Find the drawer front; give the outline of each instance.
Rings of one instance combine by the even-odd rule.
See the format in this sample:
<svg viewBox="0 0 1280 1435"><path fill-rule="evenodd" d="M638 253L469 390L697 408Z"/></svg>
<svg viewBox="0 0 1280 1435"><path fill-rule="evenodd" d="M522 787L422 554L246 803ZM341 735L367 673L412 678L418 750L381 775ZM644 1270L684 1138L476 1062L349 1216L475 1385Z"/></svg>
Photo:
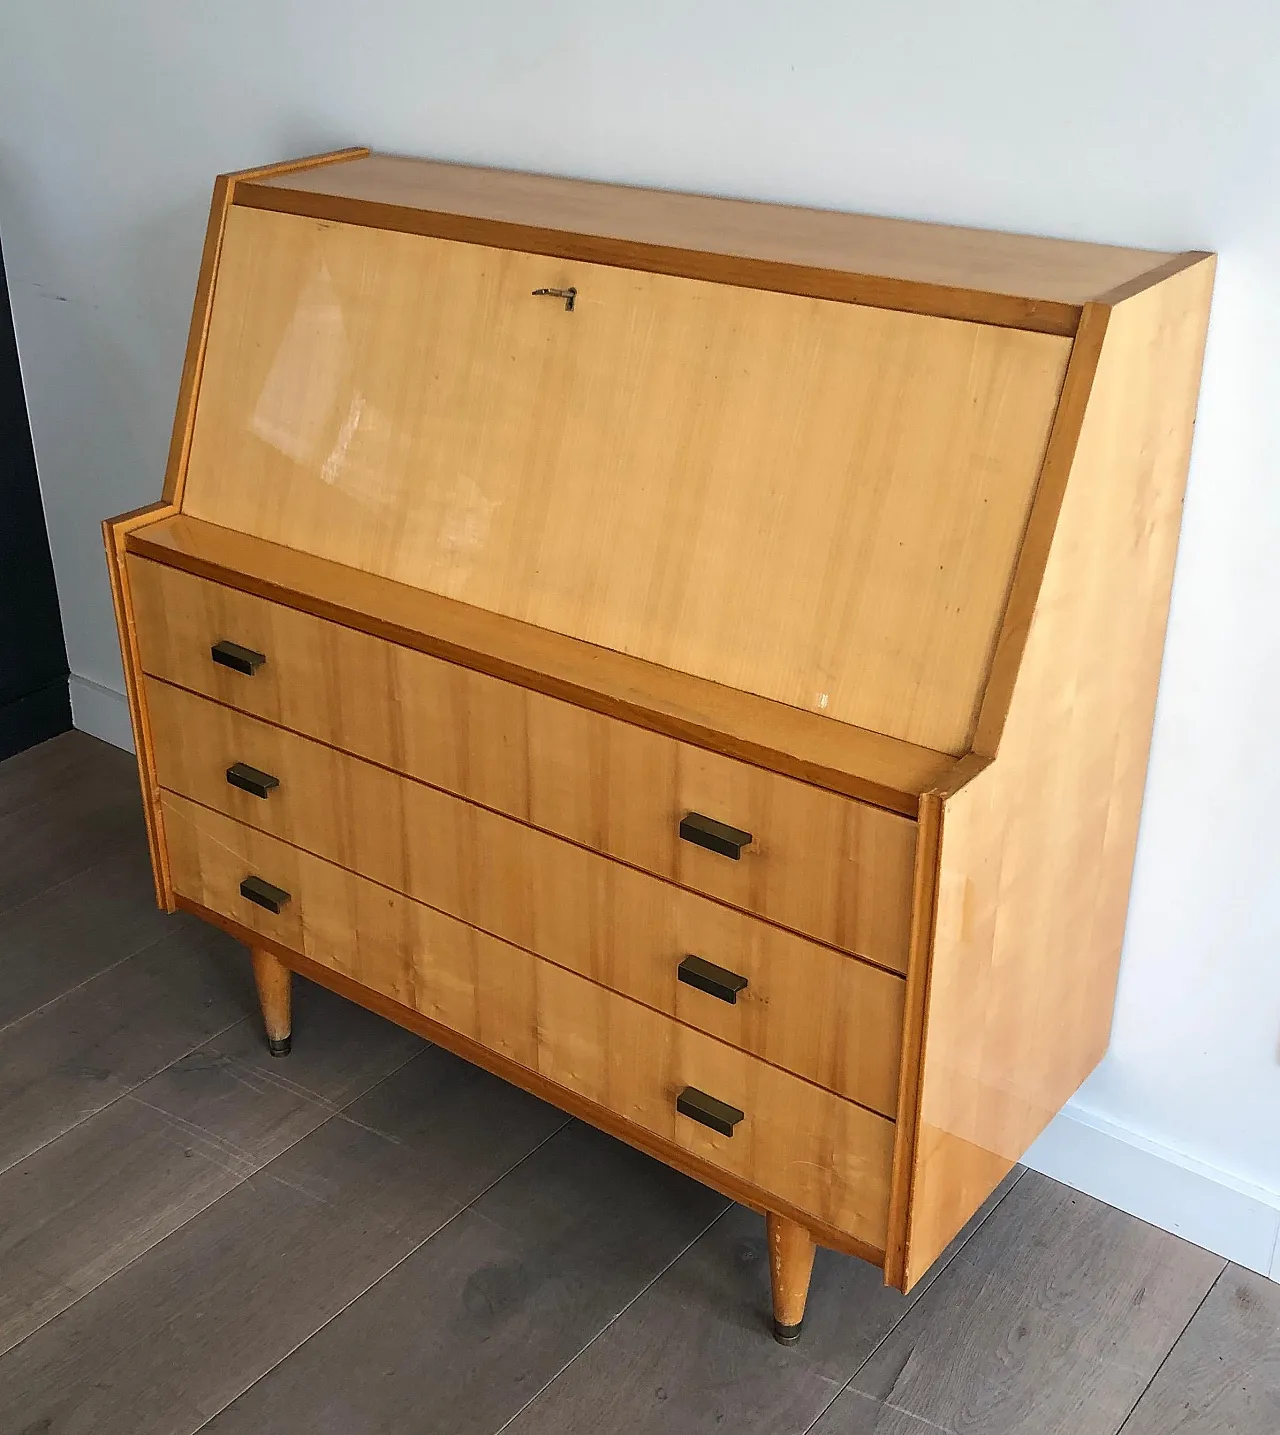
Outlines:
<svg viewBox="0 0 1280 1435"><path fill-rule="evenodd" d="M177 892L441 1023L560 1085L877 1248L884 1249L894 1123L583 978L242 824L166 793L163 810ZM744 1112L730 1137L676 1112L677 1096L691 1086ZM240 896L239 886L252 873L290 894L278 915Z"/></svg>
<svg viewBox="0 0 1280 1435"><path fill-rule="evenodd" d="M887 1115L895 1113L905 985L903 979L481 807L166 684L147 679L157 772L162 787L220 811L582 974Z"/></svg>
<svg viewBox="0 0 1280 1435"><path fill-rule="evenodd" d="M912 820L854 801L137 557L128 559L144 671L460 795L892 969L904 972L909 936L916 823ZM694 812L752 835L738 860L680 838L681 821ZM252 674L212 661L211 647L224 640L265 657Z"/></svg>

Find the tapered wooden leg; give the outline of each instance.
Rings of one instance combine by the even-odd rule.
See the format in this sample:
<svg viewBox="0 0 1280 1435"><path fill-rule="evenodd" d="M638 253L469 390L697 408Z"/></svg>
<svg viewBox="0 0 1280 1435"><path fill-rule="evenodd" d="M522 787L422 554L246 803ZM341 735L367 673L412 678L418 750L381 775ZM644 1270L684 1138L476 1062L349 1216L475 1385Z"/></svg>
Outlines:
<svg viewBox="0 0 1280 1435"><path fill-rule="evenodd" d="M263 949L251 948L254 975L271 1055L279 1058L288 1055L291 1049L291 971L271 953Z"/></svg>
<svg viewBox="0 0 1280 1435"><path fill-rule="evenodd" d="M815 1252L814 1242L807 1229L795 1222L774 1213L766 1217L773 1305L773 1331L775 1339L784 1344L794 1343L799 1338L805 1310Z"/></svg>

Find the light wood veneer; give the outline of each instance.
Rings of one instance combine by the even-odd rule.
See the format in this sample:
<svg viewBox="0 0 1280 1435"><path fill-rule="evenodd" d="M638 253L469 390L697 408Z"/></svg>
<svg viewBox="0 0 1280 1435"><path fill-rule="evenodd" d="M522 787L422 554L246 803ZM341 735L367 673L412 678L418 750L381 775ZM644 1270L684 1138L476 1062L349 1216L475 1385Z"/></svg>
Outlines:
<svg viewBox="0 0 1280 1435"><path fill-rule="evenodd" d="M148 679L148 700L157 732L158 780L163 787L267 832L606 985L892 1117L896 1106L903 980L487 810L162 683ZM677 980L677 965L691 954L747 978L748 985L731 1004ZM262 799L227 782L226 770L238 761L270 774L280 783Z"/></svg>
<svg viewBox="0 0 1280 1435"><path fill-rule="evenodd" d="M177 892L468 1036L568 1090L627 1118L711 1163L777 1192L793 1205L875 1247L883 1244L894 1123L503 941L184 799L167 794L163 797ZM691 1085L739 1108L745 1115L730 1137L676 1113L675 1097ZM291 894L279 916L240 897L240 881L254 871Z"/></svg>
<svg viewBox="0 0 1280 1435"><path fill-rule="evenodd" d="M447 662L710 751L914 818L921 795L944 783L957 764L954 757L620 654L276 544L176 514L128 532L121 541L127 551L239 593L247 593L333 625Z"/></svg>
<svg viewBox="0 0 1280 1435"><path fill-rule="evenodd" d="M880 1263L890 1284L911 1288L1102 1056L1109 1030L1212 283L1214 260L626 189L365 154L362 150L222 177L216 186L161 505L107 523L105 532L159 901L224 927L253 950L268 1030L283 1042L291 970L323 982L767 1214L778 1337L798 1334L815 1240ZM690 812L751 834L737 861L679 839ZM212 665L210 648L225 639L262 654L251 677ZM709 977L733 1002L676 979L690 954L723 969ZM226 784L237 761L278 778L264 799Z"/></svg>
<svg viewBox="0 0 1280 1435"><path fill-rule="evenodd" d="M1112 310L996 760L947 799L943 810L936 921L907 1256L907 1283L920 1278L992 1186L1003 1177L1098 1062L1107 1048L1137 835L1214 265L1207 259Z"/></svg>
<svg viewBox="0 0 1280 1435"><path fill-rule="evenodd" d="M910 921L914 822L433 658L152 563L128 559L147 673L452 792L899 971L904 970ZM697 811L751 833L752 845L734 862L678 838L680 818ZM210 646L225 637L268 655L251 679L210 662Z"/></svg>
<svg viewBox="0 0 1280 1435"><path fill-rule="evenodd" d="M346 151L318 174L310 164L238 180L236 203L330 220L374 224L381 228L492 244L531 253L606 262L748 286L1073 335L1082 305L1090 301L1116 302L1131 286L1150 284L1172 257L1153 251L688 194Z"/></svg>
<svg viewBox="0 0 1280 1435"><path fill-rule="evenodd" d="M718 285L240 208L228 216L187 479L184 512L596 644L922 745L958 754L966 748L1071 345L1065 338ZM538 289L577 289L573 313Z"/></svg>

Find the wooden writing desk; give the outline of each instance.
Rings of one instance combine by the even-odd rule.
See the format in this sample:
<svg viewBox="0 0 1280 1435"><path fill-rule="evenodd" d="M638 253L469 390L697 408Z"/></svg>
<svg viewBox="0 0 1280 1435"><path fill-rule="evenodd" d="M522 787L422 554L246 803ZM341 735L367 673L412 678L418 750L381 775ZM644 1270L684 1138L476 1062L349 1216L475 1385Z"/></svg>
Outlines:
<svg viewBox="0 0 1280 1435"><path fill-rule="evenodd" d="M105 525L159 901L217 922L251 947L272 1051L289 1050L289 971L323 982L768 1214L777 1336L799 1334L815 1240L875 1262L903 1290L915 1283L1101 1057L1108 1039L1212 281L1212 260L546 179L350 151L218 180L162 503Z"/></svg>

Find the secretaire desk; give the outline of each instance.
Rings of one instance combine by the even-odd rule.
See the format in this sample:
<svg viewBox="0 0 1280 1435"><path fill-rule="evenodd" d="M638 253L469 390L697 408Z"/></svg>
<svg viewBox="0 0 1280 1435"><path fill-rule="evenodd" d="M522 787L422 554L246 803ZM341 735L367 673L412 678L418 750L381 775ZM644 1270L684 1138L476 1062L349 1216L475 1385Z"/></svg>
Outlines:
<svg viewBox="0 0 1280 1435"><path fill-rule="evenodd" d="M349 151L217 180L162 502L105 526L159 902L214 921L250 947L272 1051L288 1051L290 972L322 982L767 1214L778 1338L799 1332L815 1241L875 1262L903 1290L915 1283L1100 1058L1108 1040L1214 266L1213 260L504 173Z"/></svg>

